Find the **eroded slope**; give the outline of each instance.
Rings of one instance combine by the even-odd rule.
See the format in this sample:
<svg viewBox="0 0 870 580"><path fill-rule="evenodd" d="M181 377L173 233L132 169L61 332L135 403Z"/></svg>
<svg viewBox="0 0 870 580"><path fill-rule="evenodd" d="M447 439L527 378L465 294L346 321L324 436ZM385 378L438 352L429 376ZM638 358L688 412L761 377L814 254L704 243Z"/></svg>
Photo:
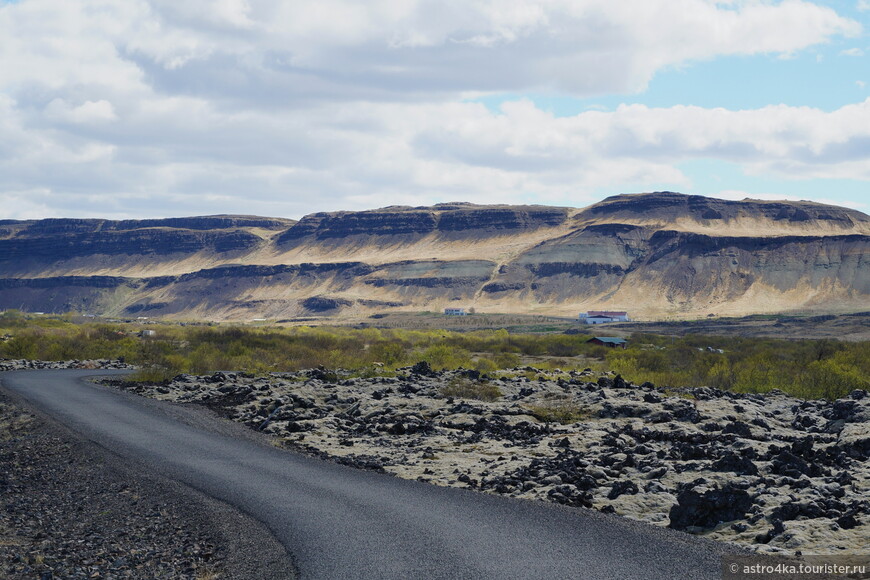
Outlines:
<svg viewBox="0 0 870 580"><path fill-rule="evenodd" d="M543 313L570 316L587 309L621 309L646 318L808 310L834 312L866 309L870 301L870 217L854 210L807 202L728 201L666 192L615 196L584 209L538 206L479 206L457 202L427 207L399 206L367 211L311 214L298 221L236 216L112 222L105 220L0 221L0 307L55 312L77 310L106 314L238 319L319 316L363 317L382 310L438 310L451 305L491 312Z"/></svg>

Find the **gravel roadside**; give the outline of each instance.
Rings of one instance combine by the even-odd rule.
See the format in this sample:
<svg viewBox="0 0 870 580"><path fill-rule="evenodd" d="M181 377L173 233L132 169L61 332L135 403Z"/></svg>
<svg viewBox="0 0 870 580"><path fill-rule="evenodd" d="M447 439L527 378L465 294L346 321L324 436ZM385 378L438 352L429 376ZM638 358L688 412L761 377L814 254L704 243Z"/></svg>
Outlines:
<svg viewBox="0 0 870 580"><path fill-rule="evenodd" d="M23 403L0 390L0 577L12 579L90 578L201 579L295 578L288 553L262 525L237 511L190 488L154 475L143 475L141 467L130 464L90 442L79 439L70 431L33 411Z"/></svg>

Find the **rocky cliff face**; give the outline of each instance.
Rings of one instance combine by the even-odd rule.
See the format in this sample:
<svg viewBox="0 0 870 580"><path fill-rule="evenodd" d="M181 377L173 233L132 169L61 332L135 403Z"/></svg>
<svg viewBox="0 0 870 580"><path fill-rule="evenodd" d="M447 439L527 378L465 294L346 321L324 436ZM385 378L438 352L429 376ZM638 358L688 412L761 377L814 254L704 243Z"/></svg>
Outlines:
<svg viewBox="0 0 870 580"><path fill-rule="evenodd" d="M417 208L398 206L377 210L357 212L318 213L305 217L275 240L279 246L317 242L327 240L345 240L356 237L390 237L403 236L407 240L419 239L428 236L474 238L485 236L501 235L558 226L566 221L569 209L543 206L492 206L482 207L464 203L455 203Z"/></svg>
<svg viewBox="0 0 870 580"><path fill-rule="evenodd" d="M283 230L296 222L285 220L244 216L209 216L204 217L116 221L92 219L50 219L34 221L19 221L7 220L0 223L0 273L31 277L44 275L48 272L55 274L80 273L87 274L100 269L108 262L124 265L145 255L150 268L160 269L161 262L182 259L197 254L233 256L249 253L265 242L263 232L270 233Z"/></svg>
<svg viewBox="0 0 870 580"><path fill-rule="evenodd" d="M580 212L574 219L579 223L588 223L597 221L654 224L665 227L669 224L693 223L695 227L716 228L728 227L744 222L758 224L765 223L772 231L805 231L814 229L827 234L837 231L846 232L856 228L867 234L870 221L866 215L851 209L809 202L743 200L739 201L726 200L668 192L660 192L652 194L612 196Z"/></svg>
<svg viewBox="0 0 870 580"><path fill-rule="evenodd" d="M0 259L6 262L16 262L21 260L42 261L53 261L98 255L155 255L188 254L204 251L212 251L218 253L251 250L261 241L260 237L240 230L228 231L197 231L166 229L137 229L117 232L109 231L86 233L73 233L40 237L24 237L0 240Z"/></svg>
<svg viewBox="0 0 870 580"><path fill-rule="evenodd" d="M614 196L585 209L532 206L483 206L455 203L424 207L394 207L362 212L318 213L294 221L243 216L223 216L134 221L80 220L0 221L0 307L42 311L82 310L105 314L224 318L281 318L318 315L364 316L385 309L438 310L446 306L474 307L481 311L570 314L589 309L624 309L639 317L684 316L801 310L838 311L865 309L870 302L870 217L854 210L806 202L729 201L667 193Z"/></svg>

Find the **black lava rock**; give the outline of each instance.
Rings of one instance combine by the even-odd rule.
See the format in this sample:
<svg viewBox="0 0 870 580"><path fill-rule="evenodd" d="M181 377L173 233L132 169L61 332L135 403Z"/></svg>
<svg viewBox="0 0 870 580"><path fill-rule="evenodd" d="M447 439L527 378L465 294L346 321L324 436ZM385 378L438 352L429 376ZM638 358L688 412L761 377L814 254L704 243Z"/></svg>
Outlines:
<svg viewBox="0 0 870 580"><path fill-rule="evenodd" d="M711 465L711 470L721 472L731 472L740 475L750 475L754 476L758 475L758 468L748 456L735 453L728 453L715 462Z"/></svg>
<svg viewBox="0 0 870 580"><path fill-rule="evenodd" d="M627 494L634 495L639 492L637 485L630 481L624 480L622 481L618 481L614 483L607 497L611 500L617 499L620 495Z"/></svg>
<svg viewBox="0 0 870 580"><path fill-rule="evenodd" d="M683 488L678 494L678 503L672 507L669 514L670 520L668 527L680 530L685 530L692 527L707 529L714 527L721 522L727 522L744 518L752 505L752 497L745 490L737 488L730 484L720 489L710 489L700 492L689 486Z"/></svg>

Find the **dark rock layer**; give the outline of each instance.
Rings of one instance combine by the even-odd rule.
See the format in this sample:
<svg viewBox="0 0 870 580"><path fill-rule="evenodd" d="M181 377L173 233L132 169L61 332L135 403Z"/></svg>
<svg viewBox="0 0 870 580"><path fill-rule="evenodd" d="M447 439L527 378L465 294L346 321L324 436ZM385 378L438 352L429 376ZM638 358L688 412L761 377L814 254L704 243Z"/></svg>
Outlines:
<svg viewBox="0 0 870 580"><path fill-rule="evenodd" d="M804 202L735 202L666 192L610 198L577 213L567 208L535 206L478 206L456 202L428 207L393 207L361 212L315 213L298 221L240 216L115 221L68 219L0 222L0 307L55 312L77 309L100 314L131 313L145 305L154 316L184 313L189 310L226 315L290 317L305 313L304 301L321 294L374 309L396 304L430 311L453 301L491 311L520 304L557 309L585 305L681 314L750 307L743 297L757 290L755 303L779 304L783 307L847 310L870 298L870 218L858 211ZM727 225L739 220L753 220L758 236L719 235L710 225ZM297 263L309 253L322 263ZM475 256L475 241L488 249ZM284 252L290 264L275 264ZM698 223L699 231L685 231L690 223ZM397 261L383 263L397 250ZM638 302L637 288L648 289ZM136 275L124 276L128 263ZM454 246L463 256L452 259ZM264 256L270 265L255 263ZM257 288L258 300L248 298ZM147 294L160 290L158 299Z"/></svg>

